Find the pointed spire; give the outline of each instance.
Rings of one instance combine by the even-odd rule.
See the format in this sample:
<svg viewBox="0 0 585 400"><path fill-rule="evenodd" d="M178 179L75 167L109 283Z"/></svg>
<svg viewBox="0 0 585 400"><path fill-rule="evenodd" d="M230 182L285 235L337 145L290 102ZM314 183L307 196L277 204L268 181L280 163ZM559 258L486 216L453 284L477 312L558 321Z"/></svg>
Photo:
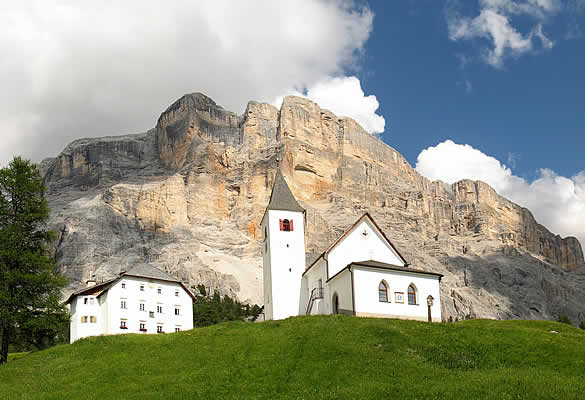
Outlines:
<svg viewBox="0 0 585 400"><path fill-rule="evenodd" d="M277 170L271 196L267 209L270 210L279 210L301 212L305 211L299 204L294 197L281 172L279 168Z"/></svg>

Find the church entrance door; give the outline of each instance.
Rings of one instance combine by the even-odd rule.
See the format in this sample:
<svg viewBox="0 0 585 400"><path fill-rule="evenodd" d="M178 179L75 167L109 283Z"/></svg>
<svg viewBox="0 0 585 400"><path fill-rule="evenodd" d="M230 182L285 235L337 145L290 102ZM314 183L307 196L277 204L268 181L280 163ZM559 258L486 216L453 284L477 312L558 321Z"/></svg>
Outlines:
<svg viewBox="0 0 585 400"><path fill-rule="evenodd" d="M333 308L333 314L339 314L339 299L337 293L334 293L332 302Z"/></svg>

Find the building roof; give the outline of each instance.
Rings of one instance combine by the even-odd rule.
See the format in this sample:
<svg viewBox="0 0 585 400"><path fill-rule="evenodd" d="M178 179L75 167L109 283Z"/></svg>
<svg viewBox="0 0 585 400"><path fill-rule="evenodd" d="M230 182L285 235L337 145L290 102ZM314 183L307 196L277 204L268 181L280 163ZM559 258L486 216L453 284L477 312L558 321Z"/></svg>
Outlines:
<svg viewBox="0 0 585 400"><path fill-rule="evenodd" d="M277 170L274 183L270 199L267 210L277 210L301 212L306 211L299 204L294 197L281 172L279 168Z"/></svg>
<svg viewBox="0 0 585 400"><path fill-rule="evenodd" d="M394 245L388 238L378 225L370 214L366 212L352 225L318 257L314 259L312 263L307 267L303 274L303 275L315 265L320 258L324 258L355 228L365 219L369 219L376 230L380 233L383 238L389 245L399 258L403 261L406 266L410 265Z"/></svg>
<svg viewBox="0 0 585 400"><path fill-rule="evenodd" d="M438 277L440 281L444 275L439 273L432 272L428 272L411 268L394 265L380 262L372 260L367 261L353 262L349 264L327 280L327 283L334 279L340 275L345 271L351 270L351 267L365 267L374 268L392 271L406 272L412 274L416 274L434 276Z"/></svg>
<svg viewBox="0 0 585 400"><path fill-rule="evenodd" d="M90 287L83 288L72 293L65 302L65 304L69 303L75 297L79 295L95 295L98 297L105 293L108 289L125 276L141 277L143 278L159 280L179 283L182 288L186 291L193 300L197 300L196 299L192 292L180 281L165 272L162 271L155 267L145 263L141 263L134 266L127 271L121 271L118 277L102 282Z"/></svg>
<svg viewBox="0 0 585 400"><path fill-rule="evenodd" d="M376 268L391 270L398 271L421 274L426 275L438 276L440 278L444 276L443 274L432 272L428 272L407 267L405 267L384 263L372 260L367 260L369 261L353 262L347 266L362 266Z"/></svg>
<svg viewBox="0 0 585 400"><path fill-rule="evenodd" d="M120 273L121 276L125 275L132 276L148 278L168 281L175 282L180 282L180 281L163 271L148 264L144 263L141 263L134 266L127 271L124 271Z"/></svg>

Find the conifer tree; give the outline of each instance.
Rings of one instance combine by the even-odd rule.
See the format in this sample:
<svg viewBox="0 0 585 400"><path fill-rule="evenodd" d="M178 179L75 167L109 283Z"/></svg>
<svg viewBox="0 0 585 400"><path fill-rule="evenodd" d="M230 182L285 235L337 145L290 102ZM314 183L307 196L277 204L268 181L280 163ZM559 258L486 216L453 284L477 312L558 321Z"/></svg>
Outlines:
<svg viewBox="0 0 585 400"><path fill-rule="evenodd" d="M43 196L44 188L37 165L16 156L7 167L0 169L0 360L0 364L6 363L9 345L15 341L17 333L20 340L25 339L33 344L53 335L68 321L67 314L61 302L61 289L65 284L66 280L58 275L55 260L51 257L49 244L55 235L46 227L50 211L46 200Z"/></svg>

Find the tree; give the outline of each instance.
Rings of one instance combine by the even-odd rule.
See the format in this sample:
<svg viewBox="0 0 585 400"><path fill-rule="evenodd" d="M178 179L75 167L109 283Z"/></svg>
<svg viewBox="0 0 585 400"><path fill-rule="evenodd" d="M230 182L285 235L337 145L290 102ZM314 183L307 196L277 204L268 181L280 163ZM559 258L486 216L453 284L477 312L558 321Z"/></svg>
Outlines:
<svg viewBox="0 0 585 400"><path fill-rule="evenodd" d="M51 339L68 321L67 313L61 301L61 288L65 286L66 280L58 275L55 260L51 257L49 245L54 237L54 233L46 228L50 210L44 195L44 186L36 165L19 157L15 157L7 167L0 169L0 360L0 364L7 362L9 345L15 341L18 332L19 338L38 345L47 339Z"/></svg>
<svg viewBox="0 0 585 400"><path fill-rule="evenodd" d="M202 294L197 296L197 300L193 306L193 311L194 327L202 327L228 321L243 321L247 319L254 318L261 312L261 308L257 305L244 305L228 296L221 297L218 291L214 291L213 296L208 296L207 291L203 285L198 285L197 290Z"/></svg>
<svg viewBox="0 0 585 400"><path fill-rule="evenodd" d="M572 325L572 321L570 319L567 314L559 314L557 318L557 322L563 323L567 324Z"/></svg>

